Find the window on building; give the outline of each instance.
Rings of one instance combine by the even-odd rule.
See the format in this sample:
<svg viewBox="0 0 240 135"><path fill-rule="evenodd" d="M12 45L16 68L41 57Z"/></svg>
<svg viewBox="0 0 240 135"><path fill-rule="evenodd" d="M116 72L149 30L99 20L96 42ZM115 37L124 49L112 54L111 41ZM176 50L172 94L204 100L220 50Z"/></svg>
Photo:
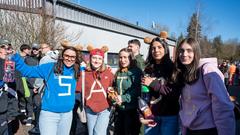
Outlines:
<svg viewBox="0 0 240 135"><path fill-rule="evenodd" d="M90 57L89 51L81 51L82 57L86 62L89 62L89 57L90 59L89 55Z"/></svg>
<svg viewBox="0 0 240 135"><path fill-rule="evenodd" d="M108 53L107 56L107 64L112 67L118 67L118 53Z"/></svg>

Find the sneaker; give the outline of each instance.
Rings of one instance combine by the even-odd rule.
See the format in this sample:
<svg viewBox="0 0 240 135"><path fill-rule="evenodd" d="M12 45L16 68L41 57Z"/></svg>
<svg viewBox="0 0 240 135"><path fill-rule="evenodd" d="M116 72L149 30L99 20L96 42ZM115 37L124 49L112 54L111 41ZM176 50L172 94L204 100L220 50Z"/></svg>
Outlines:
<svg viewBox="0 0 240 135"><path fill-rule="evenodd" d="M21 109L20 112L21 115L26 116L26 110L25 109Z"/></svg>
<svg viewBox="0 0 240 135"><path fill-rule="evenodd" d="M26 113L26 110L25 109L21 109L20 112L22 113Z"/></svg>
<svg viewBox="0 0 240 135"><path fill-rule="evenodd" d="M28 117L26 121L26 126L31 126L32 124L32 117Z"/></svg>

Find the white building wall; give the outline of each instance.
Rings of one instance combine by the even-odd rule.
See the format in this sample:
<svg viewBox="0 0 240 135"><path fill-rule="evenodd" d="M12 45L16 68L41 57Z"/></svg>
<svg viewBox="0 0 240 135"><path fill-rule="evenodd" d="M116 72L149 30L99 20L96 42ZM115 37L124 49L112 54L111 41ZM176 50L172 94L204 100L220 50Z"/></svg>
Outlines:
<svg viewBox="0 0 240 135"><path fill-rule="evenodd" d="M94 45L94 47L98 47L99 48L103 46L103 45L107 45L109 49L109 51L107 52L115 53L119 52L119 50L127 46L128 41L132 39L138 39L141 43L141 53L145 59L147 55L149 45L144 43L143 40L143 39L132 37L128 35L125 35L114 32L109 31L95 28L83 25L71 23L72 22L60 21L58 19L57 23L61 23L63 25L67 28L66 34L68 35L75 32L81 32L81 35L79 39L75 41L74 42L74 43L83 45L84 46L84 50L86 50L87 45L90 43Z"/></svg>

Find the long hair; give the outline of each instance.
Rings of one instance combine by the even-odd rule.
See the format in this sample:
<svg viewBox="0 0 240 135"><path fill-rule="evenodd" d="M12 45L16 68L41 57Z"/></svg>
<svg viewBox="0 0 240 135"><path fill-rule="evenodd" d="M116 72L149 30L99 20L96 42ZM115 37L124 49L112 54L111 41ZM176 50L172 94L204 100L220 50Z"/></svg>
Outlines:
<svg viewBox="0 0 240 135"><path fill-rule="evenodd" d="M120 53L123 52L127 52L129 54L128 57L130 63L129 64L127 68L127 70L135 68L137 68L137 62L133 53L130 49L126 48L122 48L119 52L118 54L120 58ZM121 71L123 68L120 63L120 60L119 63L119 67L115 74L114 79L115 77L115 81L117 77L119 72L121 72ZM114 81L114 85L117 85L115 83L117 82Z"/></svg>
<svg viewBox="0 0 240 135"><path fill-rule="evenodd" d="M74 70L74 78L77 80L79 76L80 66L80 61L78 56L79 56L78 52L75 47L69 46L68 46L64 48L61 54L60 54L56 64L54 68L54 73L60 75L64 74L63 73L64 65L63 60L63 56L66 50L71 50L75 52L76 54L76 60L73 66Z"/></svg>
<svg viewBox="0 0 240 135"><path fill-rule="evenodd" d="M152 47L154 42L158 42L162 45L164 49L164 54L165 52L164 56L167 60L169 58L170 60L169 50L168 46L165 40L158 37L157 37L153 39L150 44L150 48L149 49L147 58L145 63L146 65L150 65L155 64L155 60L152 55L152 50L153 48Z"/></svg>
<svg viewBox="0 0 240 135"><path fill-rule="evenodd" d="M123 48L119 51L118 55L119 53L119 57L120 57L120 53L123 52L125 52L129 54L128 57L130 63L128 67L126 68L130 69L136 67L136 60L131 50L127 48ZM121 70L123 68L120 63L120 60L119 62L119 70Z"/></svg>
<svg viewBox="0 0 240 135"><path fill-rule="evenodd" d="M154 38L150 44L150 49L149 47L148 55L146 61L146 67L144 71L146 72L144 73L151 73L155 71L156 70L161 70L161 72L164 78L166 79L170 78L173 70L173 63L171 59L170 58L169 49L167 44L165 40L158 37L157 37L155 38ZM157 65L156 61L153 57L152 54L153 44L154 42L158 42L163 46L164 50L164 55L161 59L160 63L161 67L157 67L159 69L156 69L156 64Z"/></svg>
<svg viewBox="0 0 240 135"><path fill-rule="evenodd" d="M176 68L173 75L173 80L179 80L176 78L181 77L184 81L184 82L189 84L194 83L197 79L198 81L199 75L199 68L198 70L199 62L201 57L201 53L199 43L193 38L186 38L182 40L177 47L176 50L175 60L176 60L175 64L175 68ZM194 56L193 61L188 65L183 65L180 60L179 56L180 54L180 50L183 44L187 44L191 46L193 50Z"/></svg>

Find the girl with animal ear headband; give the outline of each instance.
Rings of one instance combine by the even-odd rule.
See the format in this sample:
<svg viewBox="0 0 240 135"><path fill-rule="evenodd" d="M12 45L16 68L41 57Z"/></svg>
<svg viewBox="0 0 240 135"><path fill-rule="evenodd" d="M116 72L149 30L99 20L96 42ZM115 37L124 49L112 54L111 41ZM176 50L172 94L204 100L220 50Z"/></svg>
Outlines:
<svg viewBox="0 0 240 135"><path fill-rule="evenodd" d="M24 63L19 54L14 54L13 59L16 64L16 69L21 72L23 76L31 78L41 78L45 80L45 87L43 93L41 105L41 110L39 120L40 133L46 135L65 135L70 134L70 130L72 121L72 112L74 105L75 101L75 97L76 85L78 77L79 71L79 65L78 52L75 47L70 46L64 48L56 63L48 63L36 66L29 66Z"/></svg>
<svg viewBox="0 0 240 135"><path fill-rule="evenodd" d="M149 43L150 45L146 62L146 67L144 73L150 75L142 78L142 84L143 84L149 87L151 100L149 104L150 104L152 112L154 116L154 121L158 124L152 124L151 119L147 119L142 117L140 119L141 123L144 124L144 133L148 135L154 135L158 134L163 135L174 135L178 134L179 127L178 120L179 105L178 101L180 94L180 92L175 84L171 83L171 78L173 71L174 65L170 58L169 53L168 46L166 42L165 43L166 35L165 38L161 37L157 37L152 39L150 38L144 38L145 43Z"/></svg>
<svg viewBox="0 0 240 135"><path fill-rule="evenodd" d="M82 108L84 104L85 103L81 100L85 97L82 97L82 93L78 91L78 88L83 87L84 87L85 83L84 82L83 86L78 85L76 88L76 96L75 103L73 111L73 117L72 124L71 133L75 134L80 133L76 130L78 130L77 125L80 124L82 125L81 132L83 133L87 133L87 128L85 124L82 123L86 123L86 116L84 108L83 110ZM78 52L78 56L80 63L80 73L78 77L78 79L86 78L85 74L86 61L83 59L81 51L83 50L83 49L82 45L78 44L75 45L71 44L68 40L64 40L61 42L61 46L64 48L70 47L74 47ZM82 110L82 112L80 111L78 110ZM79 79L78 81L80 81Z"/></svg>
<svg viewBox="0 0 240 135"><path fill-rule="evenodd" d="M84 62L85 63L87 62L83 59L81 51L83 50L83 46L81 44L77 44L75 45L71 44L71 42L67 40L64 40L60 42L62 48L70 47L71 46L75 48L78 52L78 58L80 61L80 63Z"/></svg>
<svg viewBox="0 0 240 135"><path fill-rule="evenodd" d="M85 109L87 117L87 119L88 131L89 135L95 135L95 131L102 135L106 135L107 133L107 129L109 120L110 110L110 106L107 99L107 92L110 87L112 87L113 77L114 77L112 72L107 68L106 67L104 63L104 53L108 51L108 47L106 46L101 47L103 48L95 48L91 45L88 45L87 50L89 51L90 55L90 60L86 67L85 76L85 78L79 78L77 85L77 92L81 93L82 89L82 82L85 82L84 90L85 104Z"/></svg>

